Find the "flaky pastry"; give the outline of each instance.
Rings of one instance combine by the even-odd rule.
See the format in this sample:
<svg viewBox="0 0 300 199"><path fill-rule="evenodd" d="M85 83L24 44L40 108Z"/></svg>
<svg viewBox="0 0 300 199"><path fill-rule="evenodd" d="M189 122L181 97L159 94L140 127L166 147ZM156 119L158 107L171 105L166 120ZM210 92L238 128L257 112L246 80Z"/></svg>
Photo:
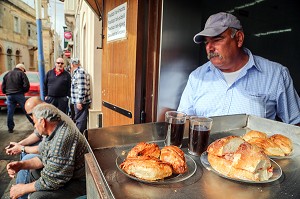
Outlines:
<svg viewBox="0 0 300 199"><path fill-rule="evenodd" d="M138 178L150 181L153 181L163 179L172 175L172 169L171 165L158 159L158 158L146 156L137 156L139 157L128 158L122 163L120 164L120 168L130 175L132 175Z"/></svg>
<svg viewBox="0 0 300 199"><path fill-rule="evenodd" d="M178 174L182 174L186 172L187 170L187 166L185 158L184 153L181 149L176 146L172 146L166 146L163 148L161 150L160 160L161 160L165 162L170 163L173 169L173 173Z"/></svg>
<svg viewBox="0 0 300 199"><path fill-rule="evenodd" d="M160 154L160 150L159 146L155 143L151 143L141 142L134 147L130 150L127 156L127 158L135 157L140 156L149 156L159 158Z"/></svg>

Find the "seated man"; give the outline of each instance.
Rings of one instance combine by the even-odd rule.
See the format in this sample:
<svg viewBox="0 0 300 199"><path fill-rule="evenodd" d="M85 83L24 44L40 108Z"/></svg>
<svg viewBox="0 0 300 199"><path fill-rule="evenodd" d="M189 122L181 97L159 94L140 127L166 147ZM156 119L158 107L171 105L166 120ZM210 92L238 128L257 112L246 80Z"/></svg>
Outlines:
<svg viewBox="0 0 300 199"><path fill-rule="evenodd" d="M10 198L17 198L30 193L30 198L75 198L86 194L85 185L85 179L84 154L88 152L88 146L83 135L79 131L78 129L73 127L62 120L57 108L50 104L43 103L36 106L33 110L33 120L35 124L35 128L46 138L39 144L39 152L40 156L24 161L18 161L12 162L7 165L7 169L9 176L13 178L21 169L30 169L30 175L25 184L17 184L12 186L10 192Z"/></svg>
<svg viewBox="0 0 300 199"><path fill-rule="evenodd" d="M20 157L21 160L26 160L38 156L38 144L42 141L42 137L39 132L35 129L34 132L24 139L18 142L10 142L9 146L5 148L8 155L16 155L21 154ZM40 99L40 97L36 96L37 97L32 97L27 100L25 104L25 109L27 114L28 113L32 116L32 112L33 108L37 105L45 102ZM17 184L21 183L25 183L26 179L28 178L29 170L23 170L19 171L17 176L16 181ZM59 110L60 116L61 114L61 119L71 125L75 128L77 128L76 127L75 123L71 120L71 118Z"/></svg>

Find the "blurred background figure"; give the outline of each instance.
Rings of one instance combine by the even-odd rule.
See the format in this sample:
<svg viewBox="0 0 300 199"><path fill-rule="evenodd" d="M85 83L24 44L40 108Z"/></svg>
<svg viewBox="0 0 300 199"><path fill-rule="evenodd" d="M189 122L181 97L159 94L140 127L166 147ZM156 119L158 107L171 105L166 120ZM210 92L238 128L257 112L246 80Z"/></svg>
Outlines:
<svg viewBox="0 0 300 199"><path fill-rule="evenodd" d="M86 128L87 130L87 124L88 110L91 102L90 85L90 79L89 74L86 73L83 68L80 64L80 60L77 58L72 58L71 61L71 72L72 76L71 87L71 106L74 110L74 115L73 120L75 121L76 125L80 131L81 132L83 133Z"/></svg>
<svg viewBox="0 0 300 199"><path fill-rule="evenodd" d="M17 64L15 68L7 73L4 77L3 79L2 86L2 92L6 95L7 109L7 124L9 133L13 133L13 132L15 125L13 117L16 108L18 104L22 109L29 121L33 124L33 122L31 118L27 115L25 110L24 107L26 99L25 98L24 94L29 91L30 86L29 81L25 73L26 69L24 65L22 64Z"/></svg>
<svg viewBox="0 0 300 199"><path fill-rule="evenodd" d="M62 112L67 113L68 107L68 98L70 95L71 81L71 77L69 73L70 72L65 71L64 68L64 60L61 58L57 58L54 69L48 71L45 77L45 82L44 91L45 101L48 103L52 104L62 111Z"/></svg>

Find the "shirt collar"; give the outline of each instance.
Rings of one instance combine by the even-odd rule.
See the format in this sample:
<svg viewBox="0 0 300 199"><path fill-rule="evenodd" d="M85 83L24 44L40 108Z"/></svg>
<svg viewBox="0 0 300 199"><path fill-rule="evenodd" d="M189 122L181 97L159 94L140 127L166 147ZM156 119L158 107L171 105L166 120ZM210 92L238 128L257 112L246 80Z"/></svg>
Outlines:
<svg viewBox="0 0 300 199"><path fill-rule="evenodd" d="M244 65L245 69L246 70L247 70L253 67L254 67L259 71L261 71L261 67L259 65L255 64L255 62L253 56L253 55L249 49L245 48L242 49L248 54L249 58L249 59L245 66ZM212 64L213 63L209 61L209 67L207 67L207 71L212 71L216 69L218 67L216 67Z"/></svg>
<svg viewBox="0 0 300 199"><path fill-rule="evenodd" d="M56 75L57 76L58 76L62 73L64 72L64 68L60 69L57 69L55 66L54 71Z"/></svg>

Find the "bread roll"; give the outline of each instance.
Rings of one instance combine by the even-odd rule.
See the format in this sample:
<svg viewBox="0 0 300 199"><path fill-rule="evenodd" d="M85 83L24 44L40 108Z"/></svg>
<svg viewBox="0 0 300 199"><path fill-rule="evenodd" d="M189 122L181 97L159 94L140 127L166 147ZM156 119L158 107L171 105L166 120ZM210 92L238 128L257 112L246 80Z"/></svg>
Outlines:
<svg viewBox="0 0 300 199"><path fill-rule="evenodd" d="M224 175L229 177L241 179L245 180L260 181L264 181L269 179L273 174L273 169L270 160L264 152L258 147L254 146L240 138L236 136L227 136L229 137L222 138L210 144L207 150L208 154L208 160L210 164L215 170Z"/></svg>
<svg viewBox="0 0 300 199"><path fill-rule="evenodd" d="M278 145L273 142L268 138L253 138L249 140L248 141L248 142L261 148L262 150L263 148L264 153L270 156L285 156L284 152L282 150Z"/></svg>
<svg viewBox="0 0 300 199"><path fill-rule="evenodd" d="M240 144L241 144L244 142L245 142L241 137L237 136L229 136L217 140L209 145L207 149L207 152L214 155L219 156L223 156L223 155L232 153L236 151Z"/></svg>
<svg viewBox="0 0 300 199"><path fill-rule="evenodd" d="M280 148L284 153L286 156L291 154L293 150L293 145L291 140L287 137L280 134L275 134L269 137L269 139L273 142L280 147Z"/></svg>
<svg viewBox="0 0 300 199"><path fill-rule="evenodd" d="M247 141L253 138L267 138L267 134L266 133L254 130L252 130L248 132L242 137L245 141Z"/></svg>
<svg viewBox="0 0 300 199"><path fill-rule="evenodd" d="M140 156L149 156L157 158L159 158L160 154L160 150L159 146L155 143L151 143L141 142L134 147L130 150L127 156L127 158L130 158Z"/></svg>
<svg viewBox="0 0 300 199"><path fill-rule="evenodd" d="M146 156L137 156L139 157L128 158L122 163L120 164L120 168L130 175L132 175L136 177L144 180L153 181L163 179L172 175L172 169L171 165L158 159L158 158Z"/></svg>
<svg viewBox="0 0 300 199"><path fill-rule="evenodd" d="M185 158L184 153L181 149L176 146L175 146L171 145L173 146L166 146L163 148L161 150L160 160L161 160L170 164L171 165L173 169L173 173L178 174L182 174L186 172L187 170L187 166Z"/></svg>

